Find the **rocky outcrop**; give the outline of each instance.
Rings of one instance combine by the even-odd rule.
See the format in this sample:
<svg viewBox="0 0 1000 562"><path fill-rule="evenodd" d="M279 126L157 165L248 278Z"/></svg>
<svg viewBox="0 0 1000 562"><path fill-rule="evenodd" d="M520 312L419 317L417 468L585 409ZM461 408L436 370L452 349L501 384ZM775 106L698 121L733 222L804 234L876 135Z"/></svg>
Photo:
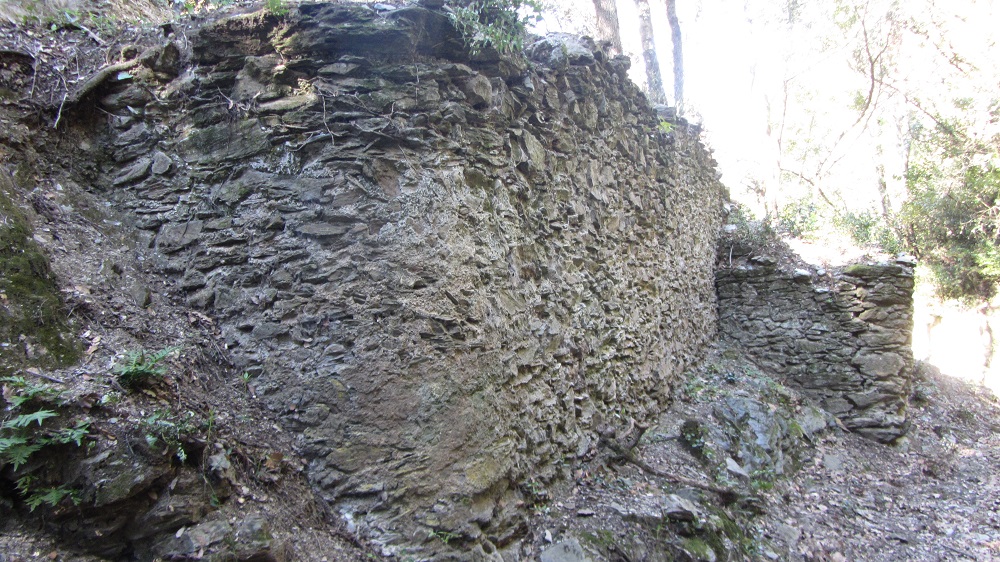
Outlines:
<svg viewBox="0 0 1000 562"><path fill-rule="evenodd" d="M773 258L761 257L739 266L720 268L717 274L721 334L742 346L769 371L786 376L788 381L842 420L848 428L883 442L893 442L907 431L906 404L911 384L913 363L911 344L914 284L912 262L902 259L895 263L857 264L833 271L780 267Z"/></svg>
<svg viewBox="0 0 1000 562"><path fill-rule="evenodd" d="M314 486L354 530L377 538L389 550L427 557L449 542L474 556L488 555L517 537L526 485L568 475L575 461L595 452L598 429L651 418L668 400L672 384L715 333L714 254L724 191L697 133L679 120L668 132L626 75L627 63L578 38L552 37L531 44L526 61L469 55L444 14L417 7L380 12L365 6L303 5L286 17L258 14L230 17L207 25L191 37L190 54L129 73L99 92L101 108L111 114L93 161L103 162L94 179L116 208L130 215L151 270L173 280L171 298L211 318L223 333L226 352L250 379L257 396L298 434Z"/></svg>

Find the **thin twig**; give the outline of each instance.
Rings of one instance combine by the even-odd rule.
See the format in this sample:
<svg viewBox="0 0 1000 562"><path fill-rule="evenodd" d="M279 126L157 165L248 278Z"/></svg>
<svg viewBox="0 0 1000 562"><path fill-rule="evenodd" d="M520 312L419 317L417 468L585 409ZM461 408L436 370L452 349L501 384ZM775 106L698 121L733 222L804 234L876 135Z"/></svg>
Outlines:
<svg viewBox="0 0 1000 562"><path fill-rule="evenodd" d="M53 382L61 384L65 384L65 381L55 377L44 374L45 373L38 372L32 369L33 370L28 370L24 371L34 376Z"/></svg>
<svg viewBox="0 0 1000 562"><path fill-rule="evenodd" d="M91 30L82 24L74 17L72 17L67 13L66 15L71 25L76 27L82 30L93 40L99 45L103 47L107 46L107 43L95 33Z"/></svg>
<svg viewBox="0 0 1000 562"><path fill-rule="evenodd" d="M28 96L29 99L33 99L36 84L37 74L38 54L42 52L40 48L35 51L37 52L32 56L32 84Z"/></svg>
<svg viewBox="0 0 1000 562"><path fill-rule="evenodd" d="M53 124L53 129L57 129L60 121L62 112L66 102L69 95L69 89L64 76L60 73L60 78L63 82L64 90L63 98L59 106L58 110L57 115Z"/></svg>
<svg viewBox="0 0 1000 562"><path fill-rule="evenodd" d="M333 132L330 128L327 119L326 97L322 91L317 87L313 84L314 88L319 94L321 100L322 106L322 118L324 127L329 135L330 135L331 145L335 147L336 146L335 139Z"/></svg>
<svg viewBox="0 0 1000 562"><path fill-rule="evenodd" d="M316 135L311 132L309 137L301 143L297 145L290 145L289 150L295 152L299 151L306 146L313 143L329 138L331 139L331 143L335 144L332 139L333 135L323 133Z"/></svg>

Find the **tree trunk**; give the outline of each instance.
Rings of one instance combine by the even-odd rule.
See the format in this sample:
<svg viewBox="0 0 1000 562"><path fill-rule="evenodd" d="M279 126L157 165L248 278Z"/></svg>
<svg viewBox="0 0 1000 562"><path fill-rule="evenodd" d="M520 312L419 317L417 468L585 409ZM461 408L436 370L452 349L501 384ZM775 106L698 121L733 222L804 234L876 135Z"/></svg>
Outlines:
<svg viewBox="0 0 1000 562"><path fill-rule="evenodd" d="M679 20L676 11L676 0L665 0L668 20L671 31L673 50L674 99L678 114L682 113L683 101L683 88L684 80L683 61L682 40Z"/></svg>
<svg viewBox="0 0 1000 562"><path fill-rule="evenodd" d="M607 41L611 44L610 55L619 55L623 52L617 11L616 0L593 0L596 15L597 29L597 34L600 40Z"/></svg>
<svg viewBox="0 0 1000 562"><path fill-rule="evenodd" d="M646 68L648 97L652 103L664 103L666 98L656 52L651 15L648 0L634 0L639 13L640 23L640 35L644 60Z"/></svg>

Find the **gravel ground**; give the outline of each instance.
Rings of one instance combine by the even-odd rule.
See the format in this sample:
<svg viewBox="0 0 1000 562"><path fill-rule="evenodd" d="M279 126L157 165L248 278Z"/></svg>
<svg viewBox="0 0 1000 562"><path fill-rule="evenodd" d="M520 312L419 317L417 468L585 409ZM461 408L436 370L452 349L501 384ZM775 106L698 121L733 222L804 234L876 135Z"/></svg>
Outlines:
<svg viewBox="0 0 1000 562"><path fill-rule="evenodd" d="M833 426L803 444L800 469L765 486L742 485L742 490L756 497L755 509L744 509L738 504L724 506L717 496L676 484L645 472L633 464L602 464L609 459L598 458L578 472L579 479L569 487L553 489L551 501L537 505L531 527L534 539L531 556L576 537L593 560L724 560L684 548L698 524L681 521L668 525L642 520L643 505L669 505L671 494L694 499L699 509L692 515L703 523L711 520L713 511L731 516L745 535L743 544L727 539L731 560L846 561L1000 561L1000 407L996 396L986 388L941 375L931 367L917 383L911 406L912 427L907 440L891 448ZM636 450L637 456L657 470L705 483L719 483L677 439L684 419L711 419L711 406L729 392L760 397L766 386L748 376L724 383L701 370L678 393L678 400L647 433ZM801 405L801 397L784 389L793 410ZM737 490L741 484L728 482Z"/></svg>
<svg viewBox="0 0 1000 562"><path fill-rule="evenodd" d="M818 444L812 458L792 480L781 488L781 498L775 498L762 522L768 534L788 546L792 554L790 560L850 560L893 561L1000 560L1000 432L997 399L990 390L933 373L918 386L918 405L912 409L913 423L908 442L900 451L850 434L831 434Z"/></svg>

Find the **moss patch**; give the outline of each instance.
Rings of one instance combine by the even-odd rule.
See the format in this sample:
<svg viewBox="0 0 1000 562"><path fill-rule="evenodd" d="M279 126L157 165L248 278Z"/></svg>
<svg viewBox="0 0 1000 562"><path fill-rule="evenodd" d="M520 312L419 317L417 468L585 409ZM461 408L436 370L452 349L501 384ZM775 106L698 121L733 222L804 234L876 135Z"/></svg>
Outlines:
<svg viewBox="0 0 1000 562"><path fill-rule="evenodd" d="M14 369L28 365L43 367L63 366L76 363L81 351L72 336L58 288L46 257L32 237L32 231L25 215L15 202L13 188L0 182L0 347L0 374L10 374ZM29 354L25 352L25 342L32 346L33 352Z"/></svg>
<svg viewBox="0 0 1000 562"><path fill-rule="evenodd" d="M700 561L713 561L717 560L716 553L703 539L691 537L683 540L683 548L693 559Z"/></svg>

